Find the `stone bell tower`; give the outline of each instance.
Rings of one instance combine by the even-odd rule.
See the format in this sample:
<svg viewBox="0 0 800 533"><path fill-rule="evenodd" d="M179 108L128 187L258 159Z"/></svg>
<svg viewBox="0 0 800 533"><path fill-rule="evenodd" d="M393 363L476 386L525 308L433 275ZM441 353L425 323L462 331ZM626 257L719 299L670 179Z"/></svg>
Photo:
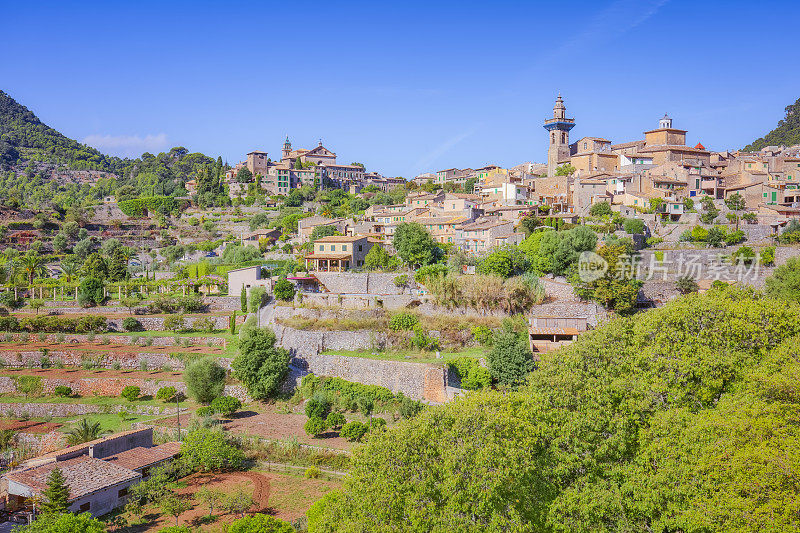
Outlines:
<svg viewBox="0 0 800 533"><path fill-rule="evenodd" d="M575 125L575 120L571 118L566 118L566 109L561 95L559 93L553 111L553 119L546 119L543 126L549 133L548 164L547 168L548 176L554 176L559 162L568 160L570 156L569 139L569 132Z"/></svg>

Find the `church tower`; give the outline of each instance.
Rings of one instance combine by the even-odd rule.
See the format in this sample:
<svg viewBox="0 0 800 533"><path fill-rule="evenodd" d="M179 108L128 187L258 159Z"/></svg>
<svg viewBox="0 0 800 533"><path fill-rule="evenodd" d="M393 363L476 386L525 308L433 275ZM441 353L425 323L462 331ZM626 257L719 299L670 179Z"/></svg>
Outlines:
<svg viewBox="0 0 800 533"><path fill-rule="evenodd" d="M282 156L282 160L288 159L290 155L291 151L291 144L289 139L288 135L283 145Z"/></svg>
<svg viewBox="0 0 800 533"><path fill-rule="evenodd" d="M554 176L560 161L568 160L570 156L569 139L569 132L575 125L575 120L571 118L566 118L566 109L561 95L559 94L553 110L553 119L545 119L544 127L549 133L548 164L547 168L549 177Z"/></svg>

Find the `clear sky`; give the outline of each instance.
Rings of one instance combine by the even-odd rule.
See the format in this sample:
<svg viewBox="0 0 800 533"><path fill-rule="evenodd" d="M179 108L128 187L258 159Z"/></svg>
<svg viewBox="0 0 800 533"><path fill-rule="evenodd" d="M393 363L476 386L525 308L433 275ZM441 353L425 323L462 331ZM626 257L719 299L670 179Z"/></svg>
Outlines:
<svg viewBox="0 0 800 533"><path fill-rule="evenodd" d="M284 137L289 134L295 148L312 147L321 139L345 164L357 160L386 175L407 177L448 167L509 166L526 161L546 161L547 135L542 126L560 90L575 121L572 140L589 134L620 142L638 139L668 111L676 127L689 130L687 143L701 142L711 150L739 148L773 128L788 105L800 97L800 62L798 58L797 1L715 2L674 0L425 2L240 2L99 1L19 2L0 0L0 88L36 113L44 122L72 137L117 155L138 155L143 151L157 152L178 145L235 163L254 148L278 157Z"/></svg>

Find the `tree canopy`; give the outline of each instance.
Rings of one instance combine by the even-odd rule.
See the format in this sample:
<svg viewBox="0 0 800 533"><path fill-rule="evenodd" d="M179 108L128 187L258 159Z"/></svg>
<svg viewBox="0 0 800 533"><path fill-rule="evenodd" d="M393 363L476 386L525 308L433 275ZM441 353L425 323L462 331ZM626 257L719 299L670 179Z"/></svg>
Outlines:
<svg viewBox="0 0 800 533"><path fill-rule="evenodd" d="M730 288L689 295L634 318L621 318L581 336L573 345L543 356L526 384L515 392L480 391L423 413L370 437L364 447L355 451L352 469L341 490L329 494L309 511L309 532L401 529L415 531L624 531L730 531L794 531L800 529L800 488L794 480L800 475L800 429L793 423L800 415L795 376L800 369L800 307L764 297L752 292Z"/></svg>

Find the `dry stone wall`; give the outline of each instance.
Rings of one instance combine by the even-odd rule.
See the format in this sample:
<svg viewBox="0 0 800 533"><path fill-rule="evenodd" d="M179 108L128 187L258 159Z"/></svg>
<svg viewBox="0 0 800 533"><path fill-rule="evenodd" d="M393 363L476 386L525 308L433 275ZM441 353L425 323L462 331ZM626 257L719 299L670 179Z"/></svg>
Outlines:
<svg viewBox="0 0 800 533"><path fill-rule="evenodd" d="M385 387L396 393L401 392L410 398L432 402L443 402L447 400L447 368L439 365L380 360L357 357L348 357L322 354L322 350L365 351L373 349L379 344L388 342L385 333L368 330L360 331L313 331L299 330L275 324L273 328L276 334L279 345L292 353L290 382L296 382L304 375L311 373L322 376L339 377L346 380Z"/></svg>
<svg viewBox="0 0 800 533"><path fill-rule="evenodd" d="M142 395L154 396L161 387L173 387L179 392L186 394L187 390L184 381L175 381L135 378L77 378L42 378L42 394L52 395L57 386L67 386L80 396L107 396L118 397L126 386L136 386L140 387ZM240 385L226 385L224 391L226 395L235 397L244 402L252 401L244 387ZM6 376L0 376L0 393L19 394L13 379ZM57 405L88 405L86 404L53 404ZM158 411L149 414L160 414ZM138 406L142 408L148 408L148 406Z"/></svg>

